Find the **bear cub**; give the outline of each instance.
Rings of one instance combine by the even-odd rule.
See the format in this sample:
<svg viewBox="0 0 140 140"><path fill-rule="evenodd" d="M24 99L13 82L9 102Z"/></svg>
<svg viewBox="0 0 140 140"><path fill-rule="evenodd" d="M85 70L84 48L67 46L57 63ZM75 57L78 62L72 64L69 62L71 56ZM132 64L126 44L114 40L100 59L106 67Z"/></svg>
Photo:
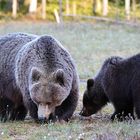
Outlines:
<svg viewBox="0 0 140 140"><path fill-rule="evenodd" d="M83 116L89 116L96 113L97 112L109 102L113 104L115 110L112 116L111 115L111 120L118 119L116 120L122 121L128 119L135 119L134 112L134 110L136 114L138 119L140 119L140 54L137 54L137 55L124 59L120 57L113 57L106 59L97 75L94 79L88 79L87 84L87 88L84 93L83 100L83 108L80 114Z"/></svg>

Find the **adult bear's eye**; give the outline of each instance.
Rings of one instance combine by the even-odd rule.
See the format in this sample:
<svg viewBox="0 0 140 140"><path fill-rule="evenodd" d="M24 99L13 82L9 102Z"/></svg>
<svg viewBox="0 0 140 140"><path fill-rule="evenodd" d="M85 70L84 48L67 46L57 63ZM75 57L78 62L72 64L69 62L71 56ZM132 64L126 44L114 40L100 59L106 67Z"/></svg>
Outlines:
<svg viewBox="0 0 140 140"><path fill-rule="evenodd" d="M45 103L49 106L50 104L51 106L51 102L50 102Z"/></svg>
<svg viewBox="0 0 140 140"><path fill-rule="evenodd" d="M39 105L43 106L44 104L43 103L39 103Z"/></svg>

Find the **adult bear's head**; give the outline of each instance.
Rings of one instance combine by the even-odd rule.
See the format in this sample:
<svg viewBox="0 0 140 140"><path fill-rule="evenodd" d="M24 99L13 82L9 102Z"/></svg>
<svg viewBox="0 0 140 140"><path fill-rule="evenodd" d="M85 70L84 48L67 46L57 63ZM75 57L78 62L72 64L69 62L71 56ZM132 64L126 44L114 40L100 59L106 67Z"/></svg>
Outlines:
<svg viewBox="0 0 140 140"><path fill-rule="evenodd" d="M58 69L55 71L46 75L44 74L46 73L38 68L34 67L31 70L29 78L29 86L30 96L33 101L38 107L38 118L39 120L46 119L46 120L49 118L50 114L53 114L55 110L56 107L61 105L63 101L67 98L68 94L66 89L65 86L65 74L63 70L62 69Z"/></svg>

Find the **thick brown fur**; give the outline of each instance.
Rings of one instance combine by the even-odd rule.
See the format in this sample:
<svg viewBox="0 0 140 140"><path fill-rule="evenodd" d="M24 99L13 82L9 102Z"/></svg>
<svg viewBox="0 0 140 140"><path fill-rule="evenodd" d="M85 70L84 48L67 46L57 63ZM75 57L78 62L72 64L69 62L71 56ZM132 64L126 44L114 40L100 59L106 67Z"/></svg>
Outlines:
<svg viewBox="0 0 140 140"><path fill-rule="evenodd" d="M69 120L75 110L77 105L79 88L78 83L78 78L76 69L73 60L70 55L57 40L50 36L45 35L43 36L38 36L29 34L21 33L16 33L0 37L0 114L1 120L7 121L7 119L12 120L23 120L25 117L28 111L32 118L38 121L38 105L42 103L47 104L49 99L49 104L55 111L50 115L49 119L56 120Z"/></svg>
<svg viewBox="0 0 140 140"><path fill-rule="evenodd" d="M135 110L138 119L140 119L140 67L140 54L136 55L125 59L118 57L112 57L106 60L100 70L97 76L93 79L89 79L87 82L87 88L84 94L83 101L83 109L81 113L81 115L86 116L92 115L98 111L109 102L113 104L115 111L110 119L114 120L116 118L121 121L126 119L127 118L135 118L134 116L134 112Z"/></svg>

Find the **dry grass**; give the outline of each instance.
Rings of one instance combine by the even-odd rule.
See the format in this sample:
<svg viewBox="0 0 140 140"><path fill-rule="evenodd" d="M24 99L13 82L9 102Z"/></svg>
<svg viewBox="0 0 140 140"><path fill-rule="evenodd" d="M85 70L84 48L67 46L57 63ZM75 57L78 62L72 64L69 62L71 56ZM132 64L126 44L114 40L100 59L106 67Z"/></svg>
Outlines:
<svg viewBox="0 0 140 140"><path fill-rule="evenodd" d="M65 47L69 50L76 62L78 71L80 78L85 79L94 76L100 67L104 59L112 55L117 55L125 57L130 56L134 54L139 52L140 46L140 29L135 27L105 24L101 23L100 24L86 23L66 23L61 25L57 25L53 23L46 24L46 23L19 22L18 22L12 22L8 23L0 23L0 35L11 32L25 32L39 34L50 34L57 38ZM69 123L42 124L37 124L30 120L26 120L23 122L14 122L0 123L0 140L61 140L65 139L74 140L112 140L140 140L140 122L139 120L127 122L111 122L109 118L114 109L109 105L103 109L101 113L92 116L88 118L81 118L78 114L82 106L82 98L83 92L86 86L86 83L82 82L80 84L80 97L78 106L76 111L72 119Z"/></svg>

